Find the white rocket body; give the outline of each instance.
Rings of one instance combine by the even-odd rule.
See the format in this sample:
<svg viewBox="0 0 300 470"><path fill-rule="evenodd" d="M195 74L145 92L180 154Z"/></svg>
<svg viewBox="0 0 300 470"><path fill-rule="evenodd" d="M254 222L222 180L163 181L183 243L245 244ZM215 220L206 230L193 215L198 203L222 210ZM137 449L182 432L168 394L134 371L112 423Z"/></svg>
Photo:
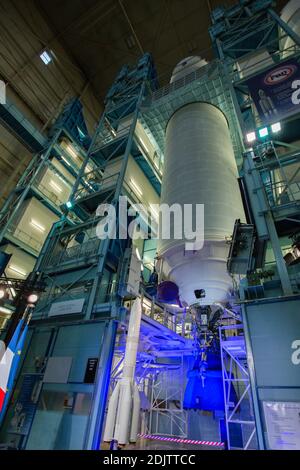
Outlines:
<svg viewBox="0 0 300 470"><path fill-rule="evenodd" d="M179 205L184 215L185 205L194 206L200 204L204 205L204 223L203 232L204 244L202 249L186 250L186 240L174 237L174 220L170 222L171 237L158 239L158 253L163 277L176 283L178 287L181 300L187 304L211 305L217 302L223 303L228 301L232 287L232 280L227 271L226 265L229 247L225 238L231 237L236 219L244 220L244 212L237 178L238 173L227 120L222 111L214 105L204 102L191 102L177 109L171 117L166 128L165 155L161 194L161 203L171 207L175 204ZM178 64L174 70L172 78L177 80L178 72L182 75L203 67L205 63L198 58L189 57ZM205 290L205 297L200 299L195 296L195 290Z"/></svg>
<svg viewBox="0 0 300 470"><path fill-rule="evenodd" d="M139 339L141 318L142 309L141 308L141 301L138 297L134 302L130 314L125 354L123 372L122 378L118 382L112 393L109 404L103 440L108 443L113 439L117 440L119 444L126 444L137 440L138 425L140 406L140 400L138 388L134 380L137 352Z"/></svg>

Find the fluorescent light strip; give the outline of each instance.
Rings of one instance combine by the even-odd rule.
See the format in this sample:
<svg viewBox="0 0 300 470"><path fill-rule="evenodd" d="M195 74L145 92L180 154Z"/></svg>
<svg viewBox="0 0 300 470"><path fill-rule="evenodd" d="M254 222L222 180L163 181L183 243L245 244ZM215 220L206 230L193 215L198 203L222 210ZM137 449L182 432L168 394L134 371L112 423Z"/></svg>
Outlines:
<svg viewBox="0 0 300 470"><path fill-rule="evenodd" d="M41 60L43 61L45 65L48 65L52 60L51 56L50 55L47 51L43 51L40 55Z"/></svg>
<svg viewBox="0 0 300 470"><path fill-rule="evenodd" d="M45 227L38 223L35 219L31 219L31 220L30 224L37 230L43 233L46 230Z"/></svg>
<svg viewBox="0 0 300 470"><path fill-rule="evenodd" d="M8 268L12 271L25 277L27 274L27 273L23 271L19 268L15 266L11 265L9 265Z"/></svg>
<svg viewBox="0 0 300 470"><path fill-rule="evenodd" d="M76 152L72 146L69 143L66 148L68 153L74 158L77 159L78 157L78 156Z"/></svg>
<svg viewBox="0 0 300 470"><path fill-rule="evenodd" d="M141 195L142 197L143 193L139 187L132 178L131 180L130 178L130 183L132 187L139 195L140 197Z"/></svg>
<svg viewBox="0 0 300 470"><path fill-rule="evenodd" d="M85 173L89 173L93 171L93 169L88 163L85 168Z"/></svg>
<svg viewBox="0 0 300 470"><path fill-rule="evenodd" d="M61 155L61 157L65 162L68 166L72 166L71 165L64 156Z"/></svg>
<svg viewBox="0 0 300 470"><path fill-rule="evenodd" d="M50 184L53 188L54 189L58 192L60 193L62 192L62 188L54 181L52 180L51 179Z"/></svg>
<svg viewBox="0 0 300 470"><path fill-rule="evenodd" d="M9 309L4 307L0 307L0 312L6 314L11 314L13 313L12 310Z"/></svg>
<svg viewBox="0 0 300 470"><path fill-rule="evenodd" d="M150 153L148 148L142 138L140 136L139 140L140 138L140 142L143 148L148 155Z"/></svg>

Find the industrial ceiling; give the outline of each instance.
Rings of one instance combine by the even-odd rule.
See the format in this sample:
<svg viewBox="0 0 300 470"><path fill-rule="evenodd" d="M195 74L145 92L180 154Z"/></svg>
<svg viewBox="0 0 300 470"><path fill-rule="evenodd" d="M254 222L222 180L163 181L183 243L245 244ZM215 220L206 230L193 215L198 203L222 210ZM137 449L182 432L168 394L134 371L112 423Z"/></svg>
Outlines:
<svg viewBox="0 0 300 470"><path fill-rule="evenodd" d="M54 33L67 48L89 79L96 95L101 101L112 82L118 70L124 63L131 62L145 52L152 52L161 83L169 79L172 69L184 57L196 54L211 60L213 54L208 29L211 23L210 16L211 10L225 3L228 6L236 3L237 0L104 0L37 0L35 3L43 14ZM279 10L287 1L282 0L276 3Z"/></svg>
<svg viewBox="0 0 300 470"><path fill-rule="evenodd" d="M174 67L181 59L190 55L200 55L209 60L213 55L212 46L208 31L211 22L210 11L223 4L228 6L235 4L237 0L53 0L0 0L0 80L4 80L7 86L7 97L37 130L43 133L50 129L66 102L74 96L78 96L83 104L84 114L91 135L93 133L103 108L103 99L120 68L126 63L133 64L145 52L151 52L154 58L161 86L168 82ZM10 134L0 124L0 184L2 188L0 203L24 171L31 157L27 150ZM47 66L43 63L40 56L45 49L51 53L52 61ZM276 3L278 12L286 4L287 0L280 0Z"/></svg>

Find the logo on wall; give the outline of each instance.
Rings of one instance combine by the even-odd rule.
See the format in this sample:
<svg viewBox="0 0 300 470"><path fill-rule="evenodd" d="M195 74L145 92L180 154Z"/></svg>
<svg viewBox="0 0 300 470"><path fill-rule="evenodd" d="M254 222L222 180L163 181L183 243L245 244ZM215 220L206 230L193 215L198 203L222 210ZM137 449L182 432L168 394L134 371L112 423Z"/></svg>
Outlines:
<svg viewBox="0 0 300 470"><path fill-rule="evenodd" d="M300 365L300 340L294 340L292 343L291 347L294 351L291 356L291 360L294 365Z"/></svg>
<svg viewBox="0 0 300 470"><path fill-rule="evenodd" d="M251 96L260 118L263 124L268 125L294 114L300 112L300 101L296 100L295 95L298 91L294 89L300 82L300 59L294 58L283 62L266 71L260 73L246 81Z"/></svg>
<svg viewBox="0 0 300 470"><path fill-rule="evenodd" d="M264 80L265 85L272 85L280 83L286 80L290 77L296 72L297 68L295 65L289 65L281 67L280 67L268 73Z"/></svg>

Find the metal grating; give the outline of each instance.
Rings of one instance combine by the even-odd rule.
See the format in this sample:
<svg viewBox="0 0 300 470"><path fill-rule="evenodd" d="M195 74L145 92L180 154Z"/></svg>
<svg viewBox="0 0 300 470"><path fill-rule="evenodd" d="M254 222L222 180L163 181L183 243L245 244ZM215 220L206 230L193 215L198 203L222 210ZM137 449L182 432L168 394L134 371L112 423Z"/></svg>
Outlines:
<svg viewBox="0 0 300 470"><path fill-rule="evenodd" d="M190 103L197 101L202 101L210 103L220 108L227 118L235 155L237 161L240 161L243 150L243 146L238 129L239 125L235 110L231 93L231 86L221 62L218 59L209 64L154 92L152 94L143 105L141 112L141 120L145 129L153 135L162 152L164 151L165 129L169 119L175 111L184 105Z"/></svg>

